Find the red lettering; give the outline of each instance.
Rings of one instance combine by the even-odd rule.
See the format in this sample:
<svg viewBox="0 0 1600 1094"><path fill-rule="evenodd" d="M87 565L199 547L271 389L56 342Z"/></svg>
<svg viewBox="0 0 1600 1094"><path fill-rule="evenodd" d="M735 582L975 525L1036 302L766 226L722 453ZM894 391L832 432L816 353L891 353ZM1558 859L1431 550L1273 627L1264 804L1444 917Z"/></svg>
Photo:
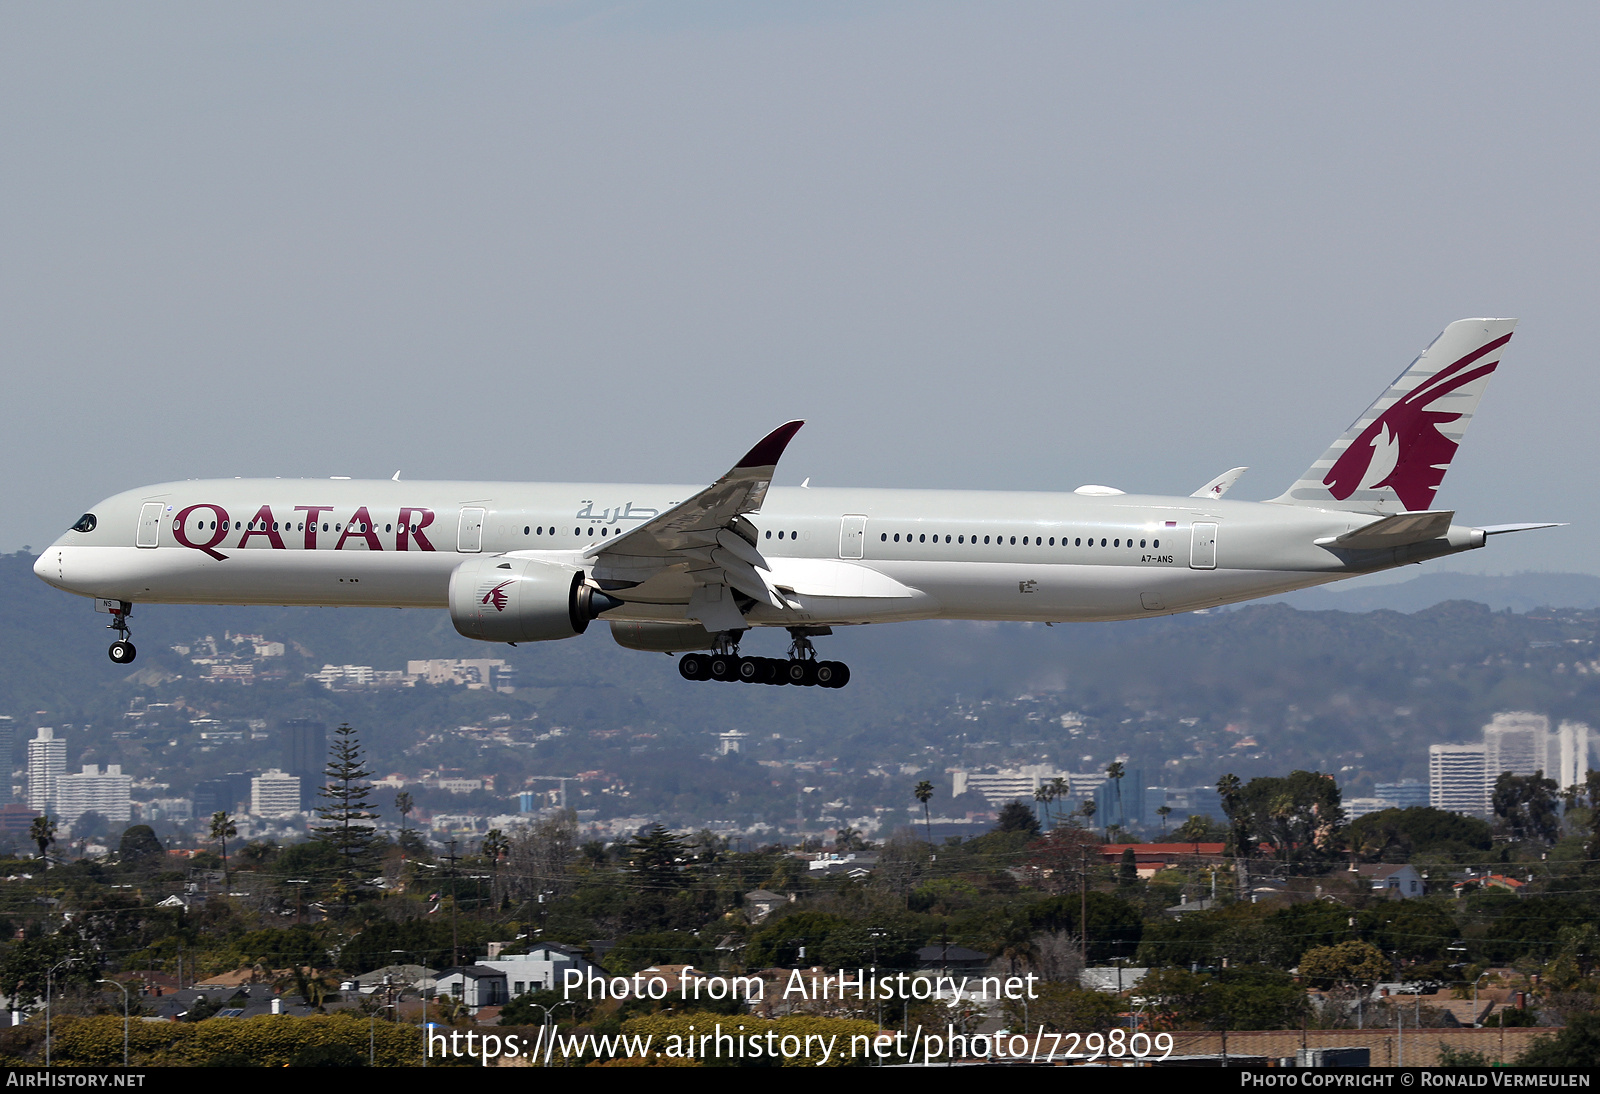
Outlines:
<svg viewBox="0 0 1600 1094"><path fill-rule="evenodd" d="M399 513L399 529L397 539L397 550L404 551L408 550L408 536L413 536L420 550L431 552L436 550L423 533L423 529L430 525L435 518L432 510L424 508L403 507ZM413 514L418 518L413 526L412 522Z"/></svg>
<svg viewBox="0 0 1600 1094"><path fill-rule="evenodd" d="M202 503L184 508L174 519L174 538L182 545L205 553L218 560L226 560L226 556L214 549L227 535L229 527L229 516L226 510L216 504ZM202 509L210 510L215 517L216 526L207 542L199 543L191 541L187 525L188 519L192 513ZM194 530L201 533L204 523L201 521L202 528Z"/></svg>
<svg viewBox="0 0 1600 1094"><path fill-rule="evenodd" d="M267 538L272 549L284 550L284 544L278 531L274 526L270 505L263 505L248 524L237 545L241 548L245 547L249 538L253 536L262 536Z"/></svg>
<svg viewBox="0 0 1600 1094"><path fill-rule="evenodd" d="M296 506L294 511L306 513L308 517L306 525L304 545L306 550L312 550L316 548L317 542L316 538L318 518L319 514L332 511L334 507L330 506Z"/></svg>
<svg viewBox="0 0 1600 1094"><path fill-rule="evenodd" d="M358 509L346 525L334 550L343 550L346 540L353 537L363 539L369 551L381 551L382 548L367 508L363 506Z"/></svg>

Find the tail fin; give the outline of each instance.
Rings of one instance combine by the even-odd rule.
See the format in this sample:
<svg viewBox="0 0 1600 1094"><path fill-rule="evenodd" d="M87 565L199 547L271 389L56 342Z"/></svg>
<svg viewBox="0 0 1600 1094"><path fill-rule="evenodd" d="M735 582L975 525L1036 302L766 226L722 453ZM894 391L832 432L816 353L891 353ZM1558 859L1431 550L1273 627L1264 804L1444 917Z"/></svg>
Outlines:
<svg viewBox="0 0 1600 1094"><path fill-rule="evenodd" d="M1275 502L1372 513L1429 510L1439 486L1516 324L1514 319L1479 318L1459 320L1449 325L1366 412Z"/></svg>

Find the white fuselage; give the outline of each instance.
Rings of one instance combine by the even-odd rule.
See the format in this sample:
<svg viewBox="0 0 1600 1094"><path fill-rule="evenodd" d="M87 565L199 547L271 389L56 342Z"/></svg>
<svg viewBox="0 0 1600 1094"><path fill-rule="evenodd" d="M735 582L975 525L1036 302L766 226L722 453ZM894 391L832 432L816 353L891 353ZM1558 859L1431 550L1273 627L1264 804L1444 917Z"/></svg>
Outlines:
<svg viewBox="0 0 1600 1094"><path fill-rule="evenodd" d="M759 511L748 515L760 550L789 599L789 609L757 604L745 612L752 626L830 625L921 619L1051 621L1124 619L1186 611L1265 596L1478 547L1484 533L1455 525L1441 538L1402 547L1351 551L1316 545L1373 521L1369 514L1302 506L1179 497L1000 492L772 488ZM630 583L593 550L697 493L693 486L230 479L170 483L116 495L93 508L93 529L68 532L40 556L34 570L48 583L79 595L135 603L174 603L447 607L451 572L466 558L487 554L532 556L575 565L627 603L604 614L606 620L683 621L689 581L680 573Z"/></svg>

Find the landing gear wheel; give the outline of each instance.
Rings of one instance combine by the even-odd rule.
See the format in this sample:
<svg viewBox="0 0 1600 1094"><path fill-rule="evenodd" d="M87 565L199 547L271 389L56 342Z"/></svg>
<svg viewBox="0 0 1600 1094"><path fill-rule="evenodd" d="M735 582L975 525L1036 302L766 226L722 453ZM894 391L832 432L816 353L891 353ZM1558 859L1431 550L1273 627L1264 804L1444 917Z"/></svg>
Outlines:
<svg viewBox="0 0 1600 1094"><path fill-rule="evenodd" d="M817 685L826 688L841 688L848 680L848 669L843 663L834 661L823 661L817 663L815 668Z"/></svg>
<svg viewBox="0 0 1600 1094"><path fill-rule="evenodd" d="M694 681L702 681L709 678L709 659L702 654L687 654L679 659L679 672L684 679Z"/></svg>
<svg viewBox="0 0 1600 1094"><path fill-rule="evenodd" d="M784 665L784 679L789 685L801 686L806 684L807 669L810 662L791 660Z"/></svg>
<svg viewBox="0 0 1600 1094"><path fill-rule="evenodd" d="M753 684L760 683L764 659L751 657L738 659L736 666L736 677L740 682Z"/></svg>
<svg viewBox="0 0 1600 1094"><path fill-rule="evenodd" d="M728 681L737 679L739 659L735 656L722 654L714 654L709 659L709 677L719 681Z"/></svg>
<svg viewBox="0 0 1600 1094"><path fill-rule="evenodd" d="M111 644L108 651L110 659L117 664L128 664L134 661L137 653L136 648L130 641L120 640Z"/></svg>

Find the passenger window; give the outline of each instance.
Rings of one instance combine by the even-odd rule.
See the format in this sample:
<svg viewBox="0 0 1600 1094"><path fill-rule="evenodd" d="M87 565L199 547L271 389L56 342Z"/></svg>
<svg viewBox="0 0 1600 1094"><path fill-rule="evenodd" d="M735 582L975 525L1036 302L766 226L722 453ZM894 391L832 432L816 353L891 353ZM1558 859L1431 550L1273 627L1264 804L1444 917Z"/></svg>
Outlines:
<svg viewBox="0 0 1600 1094"><path fill-rule="evenodd" d="M888 534L883 532L880 536L880 540L883 542L887 542L888 538Z"/></svg>
<svg viewBox="0 0 1600 1094"><path fill-rule="evenodd" d="M1143 548L1146 546L1146 541L1142 539L1141 539L1140 543L1140 547Z"/></svg>
<svg viewBox="0 0 1600 1094"><path fill-rule="evenodd" d="M1081 537L1074 540L1074 546L1082 546L1082 541Z"/></svg>
<svg viewBox="0 0 1600 1094"><path fill-rule="evenodd" d="M525 526L524 531L524 535L527 536L531 534L531 526ZM386 531L388 530L388 526L386 524Z"/></svg>
<svg viewBox="0 0 1600 1094"><path fill-rule="evenodd" d="M1010 539L1010 544L1015 546L1016 542L1016 536L1011 536Z"/></svg>
<svg viewBox="0 0 1600 1094"><path fill-rule="evenodd" d="M1120 539L1113 540L1113 547L1120 547Z"/></svg>
<svg viewBox="0 0 1600 1094"><path fill-rule="evenodd" d="M987 545L990 543L990 537L986 535L984 538L984 544Z"/></svg>
<svg viewBox="0 0 1600 1094"><path fill-rule="evenodd" d="M919 542L926 542L927 535L923 534L919 536Z"/></svg>
<svg viewBox="0 0 1600 1094"><path fill-rule="evenodd" d="M1029 545L1029 537L1024 535L1023 540L1023 545Z"/></svg>
<svg viewBox="0 0 1600 1094"><path fill-rule="evenodd" d="M1157 540L1153 540L1153 549L1159 549L1160 545L1159 539L1155 539Z"/></svg>
<svg viewBox="0 0 1600 1094"><path fill-rule="evenodd" d="M588 528L588 535L592 537L596 531L592 526Z"/></svg>
<svg viewBox="0 0 1600 1094"><path fill-rule="evenodd" d="M894 542L898 543L900 540L900 534L896 533L894 536Z"/></svg>
<svg viewBox="0 0 1600 1094"><path fill-rule="evenodd" d="M765 538L769 540L772 538L772 530L767 530L764 535L764 539Z"/></svg>
<svg viewBox="0 0 1600 1094"><path fill-rule="evenodd" d="M1107 544L1107 540L1102 537L1100 541L1100 546L1104 548Z"/></svg>

